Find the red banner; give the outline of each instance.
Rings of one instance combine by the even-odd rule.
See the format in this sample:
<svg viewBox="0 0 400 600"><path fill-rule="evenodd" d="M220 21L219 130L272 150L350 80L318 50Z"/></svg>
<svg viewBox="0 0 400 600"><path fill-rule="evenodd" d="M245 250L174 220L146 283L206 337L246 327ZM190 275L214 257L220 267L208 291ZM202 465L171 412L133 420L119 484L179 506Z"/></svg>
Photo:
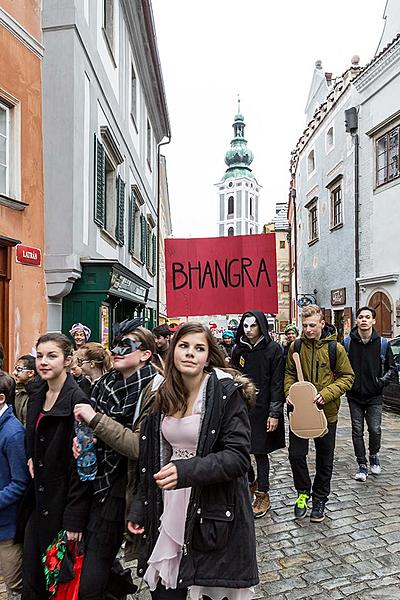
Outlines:
<svg viewBox="0 0 400 600"><path fill-rule="evenodd" d="M242 313L252 309L274 314L278 313L275 233L268 234L212 238L178 239L167 239L165 243L166 267L167 311L169 315L190 316Z"/></svg>

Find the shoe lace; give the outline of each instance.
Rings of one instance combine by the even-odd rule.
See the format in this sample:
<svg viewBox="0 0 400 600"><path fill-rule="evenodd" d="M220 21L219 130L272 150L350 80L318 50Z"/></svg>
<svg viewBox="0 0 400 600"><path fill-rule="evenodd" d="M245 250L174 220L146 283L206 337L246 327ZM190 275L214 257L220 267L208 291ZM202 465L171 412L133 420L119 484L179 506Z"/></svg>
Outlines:
<svg viewBox="0 0 400 600"><path fill-rule="evenodd" d="M309 497L307 494L299 494L298 498L297 499L296 504L298 508L302 509L306 508Z"/></svg>

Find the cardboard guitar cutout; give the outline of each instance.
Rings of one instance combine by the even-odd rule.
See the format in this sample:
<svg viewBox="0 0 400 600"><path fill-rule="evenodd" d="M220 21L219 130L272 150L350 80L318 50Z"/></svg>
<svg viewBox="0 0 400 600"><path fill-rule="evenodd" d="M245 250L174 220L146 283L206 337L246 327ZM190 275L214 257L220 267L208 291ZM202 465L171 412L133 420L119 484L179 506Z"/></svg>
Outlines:
<svg viewBox="0 0 400 600"><path fill-rule="evenodd" d="M318 393L317 389L312 383L304 381L299 354L294 351L293 358L296 366L298 382L292 384L289 390L289 398L294 407L292 412L289 413L289 423L291 431L300 438L309 439L321 437L327 433L328 429L327 420L324 411L318 408L314 400Z"/></svg>

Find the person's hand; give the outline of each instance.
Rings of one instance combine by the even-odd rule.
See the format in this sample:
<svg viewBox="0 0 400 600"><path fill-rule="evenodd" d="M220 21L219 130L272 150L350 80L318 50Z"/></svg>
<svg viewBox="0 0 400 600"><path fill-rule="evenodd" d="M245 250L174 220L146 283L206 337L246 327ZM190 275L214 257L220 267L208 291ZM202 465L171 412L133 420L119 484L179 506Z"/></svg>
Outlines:
<svg viewBox="0 0 400 600"><path fill-rule="evenodd" d="M266 427L267 432L272 432L276 430L278 426L279 420L278 418L268 417L267 422L267 429Z"/></svg>
<svg viewBox="0 0 400 600"><path fill-rule="evenodd" d="M177 469L174 463L169 463L162 468L159 472L154 475L154 478L159 488L163 490L172 490L176 488L177 483L178 479Z"/></svg>
<svg viewBox="0 0 400 600"><path fill-rule="evenodd" d="M76 421L83 421L89 424L96 414L96 411L88 404L81 403L75 405L74 410L74 416Z"/></svg>
<svg viewBox="0 0 400 600"><path fill-rule="evenodd" d="M290 399L289 394L286 398L286 403L287 403L289 407L293 407L293 404Z"/></svg>
<svg viewBox="0 0 400 600"><path fill-rule="evenodd" d="M139 535L144 533L144 527L140 526L139 524L128 521L127 527L129 532L133 534L134 535Z"/></svg>
<svg viewBox="0 0 400 600"><path fill-rule="evenodd" d="M76 436L73 439L72 450L74 459L76 460L79 458L81 451L81 447Z"/></svg>
<svg viewBox="0 0 400 600"><path fill-rule="evenodd" d="M28 469L30 474L31 478L34 479L34 470L33 459L31 458L29 458L27 462Z"/></svg>
<svg viewBox="0 0 400 600"><path fill-rule="evenodd" d="M314 400L314 403L321 406L325 403L325 401L321 395L319 394L318 393Z"/></svg>
<svg viewBox="0 0 400 600"><path fill-rule="evenodd" d="M67 531L66 533L67 537L67 541L73 541L78 542L82 540L82 533L80 532L71 532Z"/></svg>

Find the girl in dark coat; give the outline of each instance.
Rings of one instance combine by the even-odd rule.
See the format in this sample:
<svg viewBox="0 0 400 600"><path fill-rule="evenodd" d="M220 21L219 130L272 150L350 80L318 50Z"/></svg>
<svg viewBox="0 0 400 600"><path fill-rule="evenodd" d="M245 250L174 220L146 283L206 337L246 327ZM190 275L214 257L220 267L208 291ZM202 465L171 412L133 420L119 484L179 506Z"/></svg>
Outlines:
<svg viewBox="0 0 400 600"><path fill-rule="evenodd" d="M258 481L251 467L249 473L250 489L255 495L253 506L254 518L264 517L270 508L269 491L269 459L268 454L285 446L285 438L283 414L284 396L283 390L284 364L281 348L278 343L272 340L268 331L268 323L264 313L257 311L252 311L243 315L236 334L236 344L232 354L231 364L254 382L258 392L255 406L250 410L251 436L251 451L256 458Z"/></svg>
<svg viewBox="0 0 400 600"><path fill-rule="evenodd" d="M133 534L142 535L141 556L138 562L138 574L145 577L154 600L185 599L189 588L192 600L202 598L237 600L249 600L254 597L254 586L258 581L255 547L255 533L247 482L247 473L250 463L250 429L247 408L239 389L244 385L250 396L254 396L254 388L244 377L241 383L223 369L224 361L215 339L209 330L200 323L186 323L174 336L166 362L165 379L157 393L153 413L147 417L142 427L139 460L140 484L130 512L128 528Z"/></svg>
<svg viewBox="0 0 400 600"><path fill-rule="evenodd" d="M28 404L27 419L27 435L28 467L33 480L31 493L24 500L24 515L29 507L31 511L25 532L24 547L24 567L23 600L48 600L49 595L45 587L44 571L41 562L42 555L61 529L66 529L68 540L79 540L86 525L90 500L90 491L89 484L80 482L76 469L76 463L72 454L72 442L74 435L74 423L73 406L79 402L87 402L86 397L72 378L67 372L71 362L72 348L67 338L63 334L49 333L39 338L36 346L37 352L36 367L42 382L34 387Z"/></svg>

